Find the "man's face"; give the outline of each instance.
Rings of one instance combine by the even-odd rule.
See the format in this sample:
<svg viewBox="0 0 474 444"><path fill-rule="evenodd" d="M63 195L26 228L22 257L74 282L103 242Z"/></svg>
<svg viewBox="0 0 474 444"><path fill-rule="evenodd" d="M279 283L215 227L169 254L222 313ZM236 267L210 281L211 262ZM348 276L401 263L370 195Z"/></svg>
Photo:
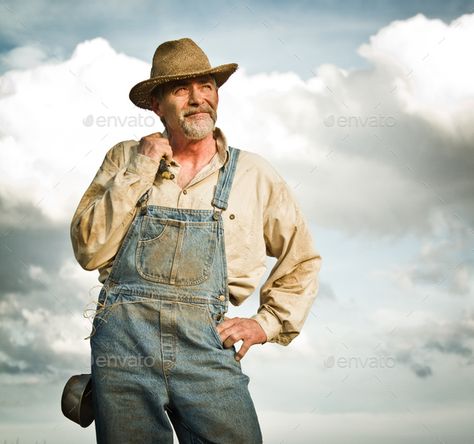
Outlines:
<svg viewBox="0 0 474 444"><path fill-rule="evenodd" d="M158 101L156 98L152 98L153 109L155 113L166 121L166 125L169 132L179 131L183 133L187 139L200 140L204 138L213 131L217 117L218 93L214 80L209 76L201 77L171 82L165 86L162 100Z"/></svg>

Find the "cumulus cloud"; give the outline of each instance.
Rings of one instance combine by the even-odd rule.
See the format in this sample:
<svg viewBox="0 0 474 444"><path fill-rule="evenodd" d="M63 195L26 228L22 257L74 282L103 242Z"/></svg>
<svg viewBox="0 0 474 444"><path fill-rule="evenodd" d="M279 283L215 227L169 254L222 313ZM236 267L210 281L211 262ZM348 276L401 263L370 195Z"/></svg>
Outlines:
<svg viewBox="0 0 474 444"><path fill-rule="evenodd" d="M466 223L472 217L473 171L473 90L469 80L474 74L474 66L466 55L474 28L474 15L464 15L449 25L418 15L408 20L394 22L378 32L358 52L372 64L371 69L346 71L332 65L321 65L307 82L292 73L275 73L250 76L241 68L222 89L219 124L228 135L230 143L265 155L294 187L310 218L319 224L353 233L396 237L410 232L421 233L430 228L429 215L440 210L452 218L454 213ZM5 73L0 82L0 118L4 123L0 146L4 154L2 192L5 199L17 198L33 204L55 221L66 221L108 148L120 140L140 137L162 127L152 113L139 110L129 103L128 91L134 83L149 76L149 64L117 52L102 38L79 44L71 58L62 62L48 62L31 69Z"/></svg>
<svg viewBox="0 0 474 444"><path fill-rule="evenodd" d="M137 128L133 118L148 117L128 103L128 91L134 78L145 77L146 63L116 53L103 38L80 44L69 60L62 62L47 62L35 68L21 71L16 70L7 72L0 80L0 119L3 123L0 144L2 152L2 186L0 192L6 203L27 204L39 210L50 220L56 222L68 222L81 194L94 175L107 149L122 139L133 138ZM117 117L122 117L126 120L118 121ZM30 223L30 218L23 223ZM91 123L90 116L95 120Z"/></svg>
<svg viewBox="0 0 474 444"><path fill-rule="evenodd" d="M458 365L464 365L469 366L474 364L473 354L474 346L474 314L470 311L464 311L460 319L454 320L436 317L433 313L417 311L409 314L386 309L378 311L372 316L379 328L384 328L385 345L379 349L380 353L395 356L398 362L407 366L420 378L426 378L435 374L435 366L438 362L439 355L449 355L455 358L459 358ZM403 323L409 316L410 324ZM387 331L387 325L394 327Z"/></svg>
<svg viewBox="0 0 474 444"><path fill-rule="evenodd" d="M466 226L456 218L450 218L438 211L433 213L430 219L430 230L425 235L421 236L419 250L417 254L409 261L395 266L388 270L373 273L380 276L388 278L393 284L408 292L419 289L426 293L430 292L450 296L468 296L472 294L474 264L471 258L470 240L472 236L470 228Z"/></svg>
<svg viewBox="0 0 474 444"><path fill-rule="evenodd" d="M465 15L448 25L419 15L409 20L390 24L359 49L372 66L365 70L346 71L332 65L321 65L306 82L294 73L266 73L250 76L242 67L221 90L219 123L232 145L258 152L269 159L294 188L310 222L350 235L361 234L376 239L385 236L396 239L407 234L433 233L433 214L460 221L457 230L465 230L473 213L472 202L473 92L468 80L474 74L467 47L474 29L474 15ZM139 110L128 101L130 86L149 76L149 63L118 53L102 38L80 43L70 58L62 61L48 59L38 50L24 48L10 53L4 61L17 68L0 77L0 147L2 154L0 187L2 246L13 259L6 259L2 293L3 315L10 323L2 336L9 359L0 360L2 369L10 373L34 367L35 360L46 373L48 363L57 358L60 368L70 363L60 352L70 339L59 334L71 313L81 313L90 283L74 286L77 282L64 272L56 280L57 270L71 270L72 251L66 246L69 221L79 200L109 148L121 140L136 138L161 129L161 123L149 112ZM412 282L427 281L437 273L437 264L407 273ZM450 338L427 338L422 345L431 352L449 349ZM457 292L468 291L468 280L462 271L452 283ZM12 331L35 331L34 338L14 338ZM424 260L444 245L427 244ZM330 300L333 291L329 285L321 288ZM36 60L32 67L24 63L27 59ZM419 375L429 375L429 370L421 368ZM23 341L18 354L15 340ZM57 304L66 297L70 305ZM82 328L76 323L74 336ZM22 363L21 356L32 356Z"/></svg>
<svg viewBox="0 0 474 444"><path fill-rule="evenodd" d="M14 291L2 287L0 303L0 367L5 373L14 374L18 373L52 377L60 375L64 377L70 372L76 371L79 365L88 363L88 343L84 340L91 330L91 321L84 316L88 314L87 308L94 308L99 289L92 276L86 277L72 260L68 260L55 270L50 271L38 266L29 266L27 270L21 270L21 274L28 274L33 283L27 290L21 287ZM33 284L41 281L41 286Z"/></svg>
<svg viewBox="0 0 474 444"><path fill-rule="evenodd" d="M6 53L0 55L0 66L3 66L5 70L14 69L28 69L39 65L44 62L47 57L45 52L39 45L35 44L35 45L16 47Z"/></svg>
<svg viewBox="0 0 474 444"><path fill-rule="evenodd" d="M445 110L457 112L467 110L474 96L474 86L471 80L474 67L472 63L467 63L462 55L463 49L467 49L466 44L474 38L473 15L463 15L448 25L439 19L428 19L421 13L409 19L394 21L391 25L382 29L365 44L360 47L359 53L379 68L393 70L397 67L407 81L394 84L398 88L403 89L402 95L407 109L412 112L417 112L428 118L433 117L433 113L439 113L440 119L448 119L454 115ZM416 34L416 40L412 39Z"/></svg>
<svg viewBox="0 0 474 444"><path fill-rule="evenodd" d="M412 233L420 234L429 229L429 215L439 209L454 218L454 213L466 223L472 218L473 166L473 98L472 85L466 86L474 72L474 66L467 54L474 27L474 15L464 15L449 25L419 15L406 21L392 23L378 32L359 52L373 65L367 70L346 71L331 65L322 65L316 72L316 76L304 82L293 74L255 76L247 80L243 75L236 78L242 85L232 96L232 106L251 118L232 125L232 134L275 160L280 168L290 179L307 206L312 208L312 216L324 225L337 227L351 233L396 236ZM402 43L408 41L411 49L407 51ZM265 134L261 140L257 139L259 133Z"/></svg>
<svg viewBox="0 0 474 444"><path fill-rule="evenodd" d="M423 379L432 376L433 372L432 367L424 363L417 362L412 352L405 350L401 350L396 353L396 358L399 363L406 365L414 372L416 376Z"/></svg>

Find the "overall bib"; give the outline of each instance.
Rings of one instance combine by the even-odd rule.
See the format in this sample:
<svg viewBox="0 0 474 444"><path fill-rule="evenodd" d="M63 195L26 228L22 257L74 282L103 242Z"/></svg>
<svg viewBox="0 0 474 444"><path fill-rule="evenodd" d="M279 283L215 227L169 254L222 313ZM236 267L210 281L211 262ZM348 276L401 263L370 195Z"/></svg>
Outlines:
<svg viewBox="0 0 474 444"><path fill-rule="evenodd" d="M228 308L229 298L222 212L226 209L239 153L238 149L229 147L229 159L220 171L212 202L213 210L178 209L147 204L148 192L139 200L140 208L129 229L117 254L110 274L101 290L90 341L93 400L97 443L102 444L146 443L169 444L173 442L172 422L180 443L252 444L262 443L262 436L255 408L248 389L249 377L242 372L241 365L234 357L236 347L225 348L215 327L223 320Z"/></svg>

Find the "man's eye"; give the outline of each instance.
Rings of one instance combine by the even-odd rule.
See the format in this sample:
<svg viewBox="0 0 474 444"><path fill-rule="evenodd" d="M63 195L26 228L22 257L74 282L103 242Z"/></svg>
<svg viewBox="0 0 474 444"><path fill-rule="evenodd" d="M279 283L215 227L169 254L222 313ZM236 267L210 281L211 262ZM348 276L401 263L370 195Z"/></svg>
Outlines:
<svg viewBox="0 0 474 444"><path fill-rule="evenodd" d="M179 87L175 90L175 94L181 95L187 92L187 89L184 87Z"/></svg>

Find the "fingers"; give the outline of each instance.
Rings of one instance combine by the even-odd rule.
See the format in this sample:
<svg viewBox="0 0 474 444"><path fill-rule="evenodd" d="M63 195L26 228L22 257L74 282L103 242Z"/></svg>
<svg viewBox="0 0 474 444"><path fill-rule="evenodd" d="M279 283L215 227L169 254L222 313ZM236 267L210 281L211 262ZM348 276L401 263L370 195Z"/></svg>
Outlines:
<svg viewBox="0 0 474 444"><path fill-rule="evenodd" d="M167 138L165 138L161 132L157 132L148 135L141 138L139 144L137 151L139 153L147 156L153 159L158 162L159 162L163 157L168 164L172 162L173 156L172 149Z"/></svg>
<svg viewBox="0 0 474 444"><path fill-rule="evenodd" d="M165 152L163 156L168 164L171 163L171 162L173 158L173 153L171 148L170 146L169 151Z"/></svg>
<svg viewBox="0 0 474 444"><path fill-rule="evenodd" d="M253 346L253 343L249 343L249 341L243 341L243 343L239 350L237 352L235 356L235 359L238 361L242 359L245 355L249 349L252 344Z"/></svg>
<svg viewBox="0 0 474 444"><path fill-rule="evenodd" d="M225 321L218 325L217 328L223 342L224 348L229 348L242 339L243 343L237 353L236 351L235 359L239 361L243 358L251 346L255 344L261 344L267 340L266 335L259 323L255 319L241 318L238 317L234 318L225 318Z"/></svg>
<svg viewBox="0 0 474 444"><path fill-rule="evenodd" d="M219 333L229 328L238 323L241 319L242 318L237 317L233 318L229 318L224 316L224 322L223 322L217 326L217 329Z"/></svg>
<svg viewBox="0 0 474 444"><path fill-rule="evenodd" d="M154 133L150 133L149 135L142 137L142 139L147 138L158 138L163 137L163 134L160 132L156 132Z"/></svg>

